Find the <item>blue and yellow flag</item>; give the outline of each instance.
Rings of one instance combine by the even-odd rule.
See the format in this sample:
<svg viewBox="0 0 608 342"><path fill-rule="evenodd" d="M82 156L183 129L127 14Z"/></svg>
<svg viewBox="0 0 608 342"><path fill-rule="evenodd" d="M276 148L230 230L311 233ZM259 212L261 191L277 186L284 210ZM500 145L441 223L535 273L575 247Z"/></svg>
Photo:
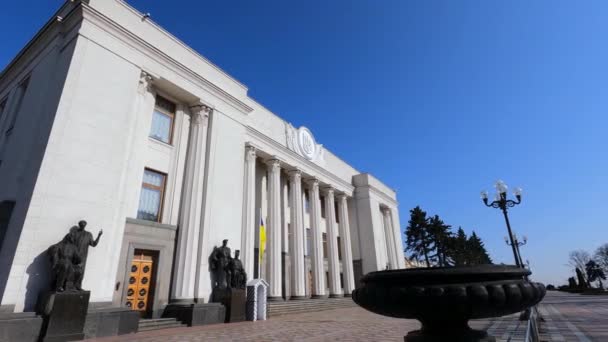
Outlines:
<svg viewBox="0 0 608 342"><path fill-rule="evenodd" d="M260 263L263 258L264 252L265 252L266 242L266 232L264 224L262 217L260 217L261 222L260 220L259 238L260 246L259 244L259 249Z"/></svg>

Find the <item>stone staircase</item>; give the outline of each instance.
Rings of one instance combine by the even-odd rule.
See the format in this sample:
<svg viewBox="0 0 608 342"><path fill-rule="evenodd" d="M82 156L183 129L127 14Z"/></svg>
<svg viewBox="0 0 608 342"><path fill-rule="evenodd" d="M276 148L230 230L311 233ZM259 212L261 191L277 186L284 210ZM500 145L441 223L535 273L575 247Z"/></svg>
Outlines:
<svg viewBox="0 0 608 342"><path fill-rule="evenodd" d="M343 308L353 307L356 306L351 297L346 297L342 298L312 299L267 302L268 317L274 317L282 315L301 313L322 311Z"/></svg>
<svg viewBox="0 0 608 342"><path fill-rule="evenodd" d="M159 318L155 319L140 319L138 329L139 332L146 331L162 329L170 328L183 327L187 327L187 325L182 323L174 318Z"/></svg>

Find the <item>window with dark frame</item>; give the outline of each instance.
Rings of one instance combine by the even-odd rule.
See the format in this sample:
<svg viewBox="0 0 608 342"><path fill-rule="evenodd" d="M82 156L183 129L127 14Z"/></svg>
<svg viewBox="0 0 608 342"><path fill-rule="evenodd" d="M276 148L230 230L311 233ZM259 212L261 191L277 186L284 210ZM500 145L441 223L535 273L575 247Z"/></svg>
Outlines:
<svg viewBox="0 0 608 342"><path fill-rule="evenodd" d="M304 192L304 208L306 213L310 213L310 207L309 192L310 191L306 190Z"/></svg>
<svg viewBox="0 0 608 342"><path fill-rule="evenodd" d="M339 223L340 221L339 214L338 203L336 202L334 202L334 206L335 216L336 222Z"/></svg>
<svg viewBox="0 0 608 342"><path fill-rule="evenodd" d="M137 213L137 218L139 219L156 222L161 222L162 218L162 210L166 179L166 174L146 168L144 172L138 212Z"/></svg>
<svg viewBox="0 0 608 342"><path fill-rule="evenodd" d="M321 205L321 216L322 218L326 218L325 202L326 198L325 197L321 197L320 199Z"/></svg>
<svg viewBox="0 0 608 342"><path fill-rule="evenodd" d="M168 144L172 144L174 122L175 120L176 104L161 96L157 95L153 115L149 136L154 139Z"/></svg>
<svg viewBox="0 0 608 342"><path fill-rule="evenodd" d="M10 121L5 132L6 136L10 134L15 126L17 118L21 109L22 104L29 85L30 78L28 77L22 81L19 85L17 93L17 99L15 104L14 109L11 114Z"/></svg>
<svg viewBox="0 0 608 342"><path fill-rule="evenodd" d="M322 234L323 248L323 258L327 258L328 257L327 244L327 234L325 233Z"/></svg>
<svg viewBox="0 0 608 342"><path fill-rule="evenodd" d="M337 238L338 249L338 253L339 261L343 260L342 259L342 255L341 240L339 235Z"/></svg>

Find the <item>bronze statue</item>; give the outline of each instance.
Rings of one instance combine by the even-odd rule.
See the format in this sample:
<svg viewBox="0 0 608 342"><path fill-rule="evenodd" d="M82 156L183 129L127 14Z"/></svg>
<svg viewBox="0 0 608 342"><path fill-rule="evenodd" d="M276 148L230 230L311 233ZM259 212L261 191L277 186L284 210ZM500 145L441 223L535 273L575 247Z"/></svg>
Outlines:
<svg viewBox="0 0 608 342"><path fill-rule="evenodd" d="M230 274L231 283L230 284L231 288L241 288L241 289L246 287L246 283L247 277L241 261L239 258L240 252L239 250L235 250L235 257L230 260L228 267Z"/></svg>
<svg viewBox="0 0 608 342"><path fill-rule="evenodd" d="M60 292L67 290L74 290L83 291L81 286L85 268L89 245L95 247L98 243L103 231L99 232L97 238L93 240L92 234L83 229L86 227L87 222L83 220L78 223L78 226L73 226L63 239L58 243L53 245L47 250L55 277L53 285L53 290Z"/></svg>
<svg viewBox="0 0 608 342"><path fill-rule="evenodd" d="M229 247L227 247L228 240L226 239L222 241L222 246L218 248L214 248L211 259L212 261L211 267L214 272L215 276L215 287L222 289L227 288L231 284L230 275L228 268L228 265L231 259L231 251Z"/></svg>

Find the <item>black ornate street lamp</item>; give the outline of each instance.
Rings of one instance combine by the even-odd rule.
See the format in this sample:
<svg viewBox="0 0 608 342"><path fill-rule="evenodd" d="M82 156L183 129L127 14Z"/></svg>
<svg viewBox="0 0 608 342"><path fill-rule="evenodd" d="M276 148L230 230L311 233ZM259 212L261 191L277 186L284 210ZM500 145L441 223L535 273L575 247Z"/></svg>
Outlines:
<svg viewBox="0 0 608 342"><path fill-rule="evenodd" d="M521 267L525 268L525 265L521 256L520 247L525 245L526 243L527 245L527 237L523 235L523 241L519 241L517 236L514 232L513 236L514 244L515 244L519 262L520 262ZM504 237L506 245L512 245L512 241L511 243L508 238L506 236Z"/></svg>
<svg viewBox="0 0 608 342"><path fill-rule="evenodd" d="M500 209L503 213L508 230L510 243L513 253L516 265L519 267L524 267L518 252L518 245L515 241L514 235L511 228L508 216L508 208L511 208L521 203L522 188L514 188L514 194L517 200L516 201L507 199L507 193L508 187L502 180L498 180L495 185L496 191L495 200L489 204L488 199L488 195L487 191L481 191L481 197L485 205L489 207Z"/></svg>

